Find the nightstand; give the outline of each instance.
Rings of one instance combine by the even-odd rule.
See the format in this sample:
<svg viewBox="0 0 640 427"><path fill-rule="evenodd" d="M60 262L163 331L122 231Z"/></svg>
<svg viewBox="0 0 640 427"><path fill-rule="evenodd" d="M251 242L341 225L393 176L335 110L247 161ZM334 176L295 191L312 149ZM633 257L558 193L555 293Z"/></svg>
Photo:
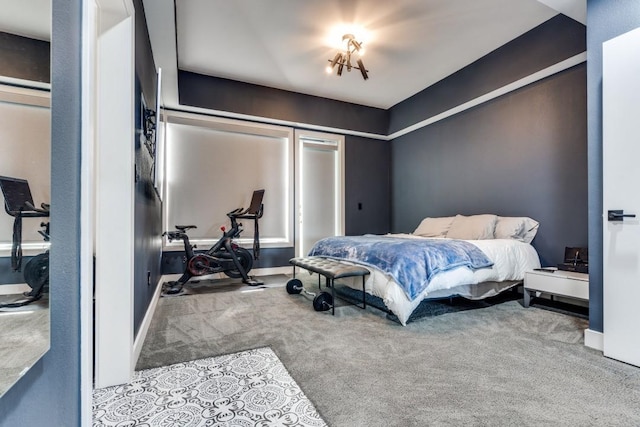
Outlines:
<svg viewBox="0 0 640 427"><path fill-rule="evenodd" d="M575 298L585 300L589 300L589 279L588 274L572 272L560 270L554 270L553 272L543 271L529 271L525 273L524 286L524 307L529 307L531 301L532 293L539 292L566 297Z"/></svg>

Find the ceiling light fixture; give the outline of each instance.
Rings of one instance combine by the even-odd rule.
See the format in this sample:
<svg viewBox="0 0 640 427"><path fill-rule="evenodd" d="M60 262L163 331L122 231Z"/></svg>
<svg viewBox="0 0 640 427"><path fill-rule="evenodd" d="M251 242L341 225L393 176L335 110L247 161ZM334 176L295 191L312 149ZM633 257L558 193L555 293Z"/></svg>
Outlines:
<svg viewBox="0 0 640 427"><path fill-rule="evenodd" d="M346 45L344 52L337 52L333 59L328 60L330 64L327 68L327 72L331 73L337 64L337 75L341 77L345 64L349 73L352 68L358 69L361 73L364 80L368 80L368 71L365 67L361 59L356 60L357 65L353 65L351 61L351 56L356 53L363 54L362 43L355 40L354 34L346 34L341 38Z"/></svg>

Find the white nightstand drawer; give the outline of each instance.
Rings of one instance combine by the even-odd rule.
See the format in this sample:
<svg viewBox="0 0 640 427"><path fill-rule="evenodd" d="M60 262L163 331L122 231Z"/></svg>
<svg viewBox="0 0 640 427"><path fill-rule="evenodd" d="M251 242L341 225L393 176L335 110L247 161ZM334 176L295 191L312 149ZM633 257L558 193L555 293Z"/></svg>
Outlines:
<svg viewBox="0 0 640 427"><path fill-rule="evenodd" d="M587 274L562 271L558 270L554 272L534 271L525 273L524 289L525 293L525 306L529 306L529 291L536 291L556 295L587 300L589 299L589 283Z"/></svg>

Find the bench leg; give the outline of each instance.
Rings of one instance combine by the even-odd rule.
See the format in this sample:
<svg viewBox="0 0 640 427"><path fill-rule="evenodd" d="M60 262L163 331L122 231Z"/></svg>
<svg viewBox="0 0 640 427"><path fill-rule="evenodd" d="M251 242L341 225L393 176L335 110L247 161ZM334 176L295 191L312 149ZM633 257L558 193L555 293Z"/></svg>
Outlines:
<svg viewBox="0 0 640 427"><path fill-rule="evenodd" d="M362 282L363 288L362 290L363 294L363 309L366 309L366 300L365 283L365 277L363 274L362 278Z"/></svg>
<svg viewBox="0 0 640 427"><path fill-rule="evenodd" d="M332 303L332 315L335 315L335 306L336 302L335 295L335 290L334 281L335 280L331 279L331 285ZM328 277L327 279L327 283L329 281Z"/></svg>

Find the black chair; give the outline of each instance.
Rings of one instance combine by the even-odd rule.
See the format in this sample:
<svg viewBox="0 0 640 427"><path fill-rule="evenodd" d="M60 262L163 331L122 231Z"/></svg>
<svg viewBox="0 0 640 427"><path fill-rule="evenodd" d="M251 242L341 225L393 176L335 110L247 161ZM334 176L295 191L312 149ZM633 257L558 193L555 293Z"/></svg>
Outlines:
<svg viewBox="0 0 640 427"><path fill-rule="evenodd" d="M0 188L3 194L5 202L5 210L9 215L14 217L13 238L11 255L12 267L13 271L21 271L22 261L22 218L35 217L49 217L50 213L48 204L42 203L40 208L35 208L28 181L23 179L0 176ZM49 223L40 223L46 229L38 232L44 237L45 241L49 240Z"/></svg>
<svg viewBox="0 0 640 427"><path fill-rule="evenodd" d="M259 230L258 219L262 217L264 206L262 202L265 191L266 190L263 189L259 190L254 190L249 207L245 210L236 215L236 218L246 219L250 219L254 221L254 238L253 249L254 259L258 261L260 253Z"/></svg>

